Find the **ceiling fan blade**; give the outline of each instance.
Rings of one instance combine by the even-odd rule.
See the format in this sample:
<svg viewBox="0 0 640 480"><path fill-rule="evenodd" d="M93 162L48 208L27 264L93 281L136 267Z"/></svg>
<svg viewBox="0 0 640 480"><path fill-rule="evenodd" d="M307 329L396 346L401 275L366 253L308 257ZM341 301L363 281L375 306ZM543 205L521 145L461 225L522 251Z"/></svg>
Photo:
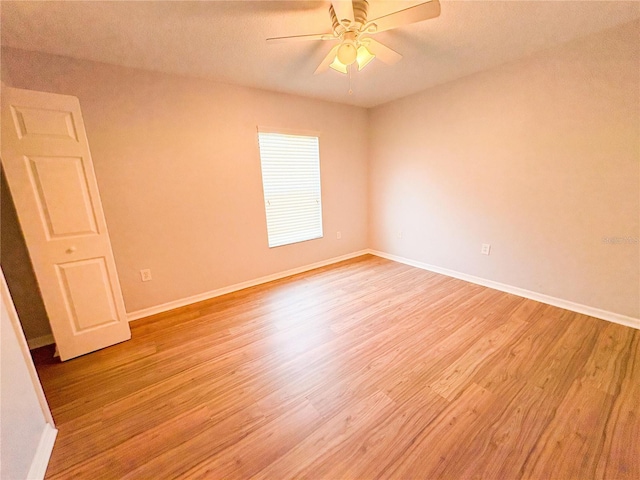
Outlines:
<svg viewBox="0 0 640 480"><path fill-rule="evenodd" d="M328 70L330 65L336 57L337 51L340 45L339 44L334 46L323 60L314 73L314 75L324 72Z"/></svg>
<svg viewBox="0 0 640 480"><path fill-rule="evenodd" d="M388 47L377 41L371 38L367 38L363 42L370 52L375 55L377 59L387 64L392 65L396 63L402 59L402 55Z"/></svg>
<svg viewBox="0 0 640 480"><path fill-rule="evenodd" d="M298 41L321 40L333 40L337 38L331 33L325 33L323 34L318 34L302 35L281 37L277 37L269 38L266 40L268 44L285 43Z"/></svg>
<svg viewBox="0 0 640 480"><path fill-rule="evenodd" d="M332 3L336 17L341 24L343 20L347 20L349 25L354 22L354 14L352 0L332 0Z"/></svg>
<svg viewBox="0 0 640 480"><path fill-rule="evenodd" d="M438 0L432 0L427 2L411 7L377 18L368 22L364 29L369 33L376 33L392 29L401 26L426 20L440 16L441 8ZM375 24L375 30L368 30Z"/></svg>

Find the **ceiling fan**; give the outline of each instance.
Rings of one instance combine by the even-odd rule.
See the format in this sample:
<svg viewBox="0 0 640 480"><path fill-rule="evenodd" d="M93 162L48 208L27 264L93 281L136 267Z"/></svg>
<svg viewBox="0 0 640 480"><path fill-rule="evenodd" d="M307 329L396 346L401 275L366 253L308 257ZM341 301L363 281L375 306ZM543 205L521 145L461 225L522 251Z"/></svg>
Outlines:
<svg viewBox="0 0 640 480"><path fill-rule="evenodd" d="M276 43L311 40L340 40L337 44L331 49L313 74L318 74L326 71L331 68L341 73L347 74L350 65L356 64L360 71L375 58L387 64L394 64L401 59L402 55L372 38L374 34L396 28L401 26L434 18L440 16L440 5L438 0L432 0L370 20L367 19L369 4L367 0L332 0L329 10L330 19L332 23L332 31L327 33L268 38L267 43Z"/></svg>

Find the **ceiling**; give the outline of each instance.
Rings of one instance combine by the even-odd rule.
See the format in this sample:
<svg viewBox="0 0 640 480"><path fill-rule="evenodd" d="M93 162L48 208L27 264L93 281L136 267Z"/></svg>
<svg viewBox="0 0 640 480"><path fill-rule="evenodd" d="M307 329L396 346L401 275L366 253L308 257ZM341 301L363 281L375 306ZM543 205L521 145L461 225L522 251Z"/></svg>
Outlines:
<svg viewBox="0 0 640 480"><path fill-rule="evenodd" d="M330 32L329 1L139 1L81 1L14 2L3 0L2 5L2 45L151 70L213 79L217 81L313 97L348 104L370 107L519 58L564 42L640 18L640 3L613 1L457 1L441 0L442 12L438 18L378 34L375 38L403 54L403 60L391 67L375 61L352 77L353 94L349 95L349 78L332 70L314 77L313 72L333 44L327 41L266 45L267 37ZM422 2L408 1L369 0L370 19Z"/></svg>

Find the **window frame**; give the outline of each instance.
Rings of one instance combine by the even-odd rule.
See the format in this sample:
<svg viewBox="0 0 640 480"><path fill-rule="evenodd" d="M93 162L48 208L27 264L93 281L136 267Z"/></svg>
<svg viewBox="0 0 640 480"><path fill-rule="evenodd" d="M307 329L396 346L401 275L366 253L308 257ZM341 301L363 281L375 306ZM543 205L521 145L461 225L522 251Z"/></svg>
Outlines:
<svg viewBox="0 0 640 480"><path fill-rule="evenodd" d="M260 163L260 177L262 189L262 196L264 211L265 226L267 235L267 244L269 249L277 248L320 239L324 238L324 219L322 178L321 155L321 150L320 146L322 138L321 133L317 131L276 127L257 126L256 140L258 151L258 159ZM297 240L271 245L269 232L268 207L268 201L266 197L264 175L262 160L262 152L260 148L260 134L270 134L290 136L309 137L316 137L318 145L318 155L317 159L318 167L319 207L319 215L320 219L319 226L319 236Z"/></svg>

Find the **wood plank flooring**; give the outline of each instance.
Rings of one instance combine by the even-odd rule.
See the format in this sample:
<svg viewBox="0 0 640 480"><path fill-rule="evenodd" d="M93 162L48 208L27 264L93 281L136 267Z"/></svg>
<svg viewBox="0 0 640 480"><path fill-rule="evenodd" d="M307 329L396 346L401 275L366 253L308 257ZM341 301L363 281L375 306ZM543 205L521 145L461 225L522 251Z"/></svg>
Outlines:
<svg viewBox="0 0 640 480"><path fill-rule="evenodd" d="M640 479L640 331L371 256L362 257L133 322L131 341L63 363L53 360L50 347L33 353L59 432L47 474L47 479L284 478L340 479L344 478L507 479Z"/></svg>

